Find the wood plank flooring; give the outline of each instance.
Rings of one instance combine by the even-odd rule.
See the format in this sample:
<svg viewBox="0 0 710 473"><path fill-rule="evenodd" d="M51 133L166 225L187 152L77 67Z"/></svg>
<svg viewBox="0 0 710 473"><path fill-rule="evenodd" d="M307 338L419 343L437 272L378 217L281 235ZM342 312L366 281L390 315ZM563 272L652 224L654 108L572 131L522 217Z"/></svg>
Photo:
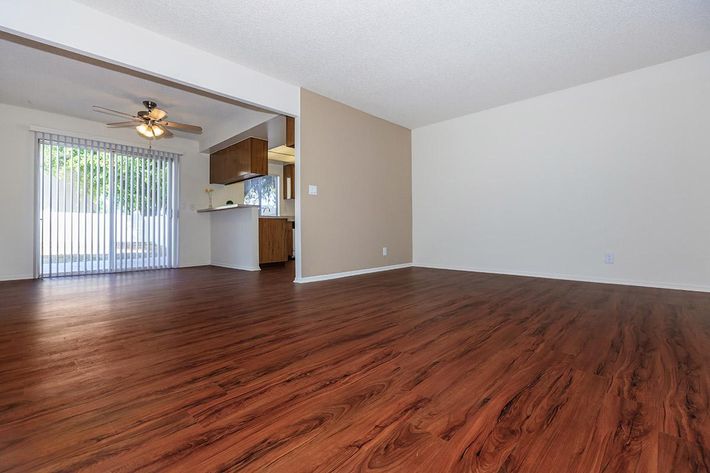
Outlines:
<svg viewBox="0 0 710 473"><path fill-rule="evenodd" d="M289 266L253 273L208 267L79 278L0 283L0 472L152 472L454 472L657 473L710 472L710 294L413 268L314 284L294 285Z"/></svg>

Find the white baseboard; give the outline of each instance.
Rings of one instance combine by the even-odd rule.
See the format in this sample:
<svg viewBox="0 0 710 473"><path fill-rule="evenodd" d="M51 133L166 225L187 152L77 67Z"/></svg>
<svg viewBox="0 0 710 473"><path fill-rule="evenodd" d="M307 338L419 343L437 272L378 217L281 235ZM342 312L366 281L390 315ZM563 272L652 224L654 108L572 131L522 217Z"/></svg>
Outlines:
<svg viewBox="0 0 710 473"><path fill-rule="evenodd" d="M447 270L483 273L550 279L583 282L631 286L664 289L678 290L700 292L710 292L710 286L701 286L671 283L642 281L586 276L553 273L514 271L504 271L486 268L477 268L458 266L427 264L423 263L413 263L412 266L416 267Z"/></svg>
<svg viewBox="0 0 710 473"><path fill-rule="evenodd" d="M19 275L0 275L0 282L3 281L9 281L22 280L35 279L33 274L21 274Z"/></svg>
<svg viewBox="0 0 710 473"><path fill-rule="evenodd" d="M337 273L333 273L322 275L302 277L294 280L295 283L308 283L342 278L373 273L393 270L407 268L412 266L412 263L403 263L394 265L371 268Z"/></svg>
<svg viewBox="0 0 710 473"><path fill-rule="evenodd" d="M225 268L238 270L251 271L260 271L260 267L258 266L254 267L235 265L227 264L216 262L211 262L210 265Z"/></svg>

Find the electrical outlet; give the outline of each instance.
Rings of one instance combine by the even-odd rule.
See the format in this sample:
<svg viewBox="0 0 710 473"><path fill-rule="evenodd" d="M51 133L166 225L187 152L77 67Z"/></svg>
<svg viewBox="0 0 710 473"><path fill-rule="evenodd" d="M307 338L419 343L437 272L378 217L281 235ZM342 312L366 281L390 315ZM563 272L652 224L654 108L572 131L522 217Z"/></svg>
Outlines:
<svg viewBox="0 0 710 473"><path fill-rule="evenodd" d="M388 249L387 247L383 247L382 250L382 254L383 256L387 256L388 254Z"/></svg>
<svg viewBox="0 0 710 473"><path fill-rule="evenodd" d="M604 263L607 264L614 264L615 257L614 253L610 252L606 252L604 256Z"/></svg>

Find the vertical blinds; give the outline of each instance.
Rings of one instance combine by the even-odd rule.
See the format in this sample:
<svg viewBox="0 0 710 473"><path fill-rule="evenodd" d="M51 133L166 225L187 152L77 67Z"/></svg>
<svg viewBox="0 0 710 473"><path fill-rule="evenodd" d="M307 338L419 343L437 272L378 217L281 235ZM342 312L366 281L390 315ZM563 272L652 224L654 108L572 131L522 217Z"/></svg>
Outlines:
<svg viewBox="0 0 710 473"><path fill-rule="evenodd" d="M172 153L36 131L37 146L39 219L38 270L41 277L126 271L177 267L178 249L178 190L179 155Z"/></svg>

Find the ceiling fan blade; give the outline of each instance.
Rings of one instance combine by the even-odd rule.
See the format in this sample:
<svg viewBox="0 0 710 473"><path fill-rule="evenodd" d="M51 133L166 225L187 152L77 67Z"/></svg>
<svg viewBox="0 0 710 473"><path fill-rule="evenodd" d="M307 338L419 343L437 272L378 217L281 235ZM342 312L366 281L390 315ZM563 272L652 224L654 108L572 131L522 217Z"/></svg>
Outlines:
<svg viewBox="0 0 710 473"><path fill-rule="evenodd" d="M172 128L183 131L192 133L201 134L202 132L202 128L198 126L185 124L174 122L166 121L160 122L160 126Z"/></svg>
<svg viewBox="0 0 710 473"><path fill-rule="evenodd" d="M110 128L130 127L134 127L140 120L134 119L136 120L131 121L119 122L107 123L106 126Z"/></svg>
<svg viewBox="0 0 710 473"><path fill-rule="evenodd" d="M160 125L154 125L157 126L164 131L163 135L160 136L163 138L170 138L174 136L174 134L169 130L165 127Z"/></svg>
<svg viewBox="0 0 710 473"><path fill-rule="evenodd" d="M122 117L137 118L136 116L126 113L94 105L92 107L95 112L103 113Z"/></svg>
<svg viewBox="0 0 710 473"><path fill-rule="evenodd" d="M168 113L158 108L154 108L149 111L148 116L151 120L156 120L154 121L160 120L166 117Z"/></svg>

